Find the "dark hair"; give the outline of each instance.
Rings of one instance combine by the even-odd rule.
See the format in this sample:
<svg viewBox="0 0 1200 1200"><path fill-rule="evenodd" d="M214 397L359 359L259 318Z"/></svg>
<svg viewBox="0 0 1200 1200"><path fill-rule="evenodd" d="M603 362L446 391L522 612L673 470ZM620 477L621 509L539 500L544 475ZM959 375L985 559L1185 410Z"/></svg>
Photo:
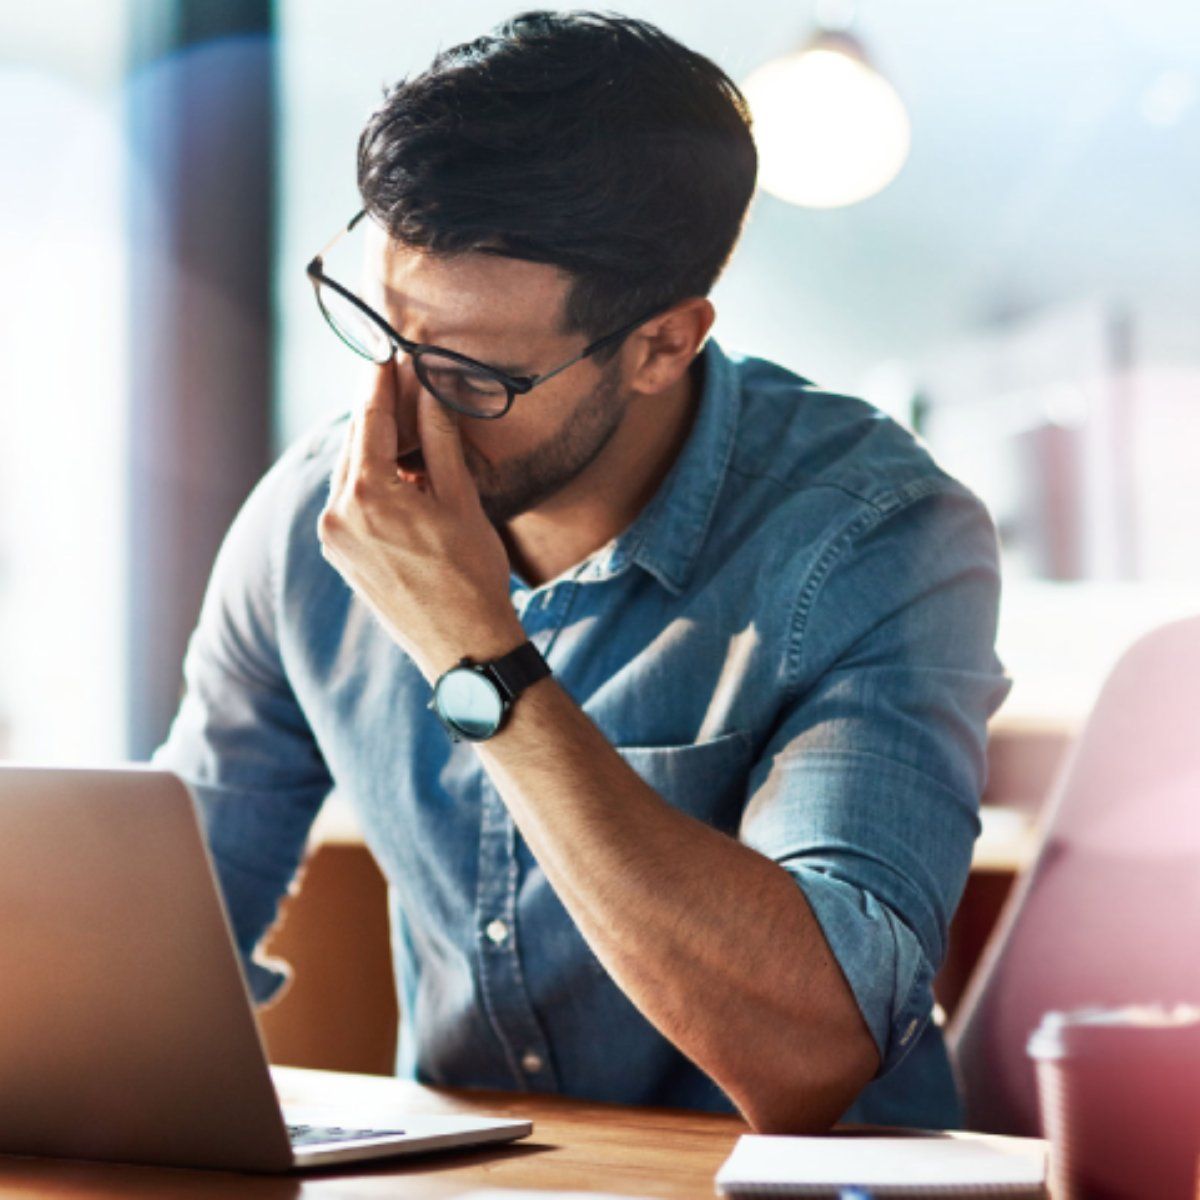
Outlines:
<svg viewBox="0 0 1200 1200"><path fill-rule="evenodd" d="M427 71L393 86L362 132L358 148L358 182L364 205L398 242L437 254L480 251L555 265L575 277L566 305L566 329L597 337L650 310L709 292L734 247L755 183L757 160L746 103L738 88L717 65L643 21L614 14L534 11L516 16L486 36L439 53Z"/></svg>

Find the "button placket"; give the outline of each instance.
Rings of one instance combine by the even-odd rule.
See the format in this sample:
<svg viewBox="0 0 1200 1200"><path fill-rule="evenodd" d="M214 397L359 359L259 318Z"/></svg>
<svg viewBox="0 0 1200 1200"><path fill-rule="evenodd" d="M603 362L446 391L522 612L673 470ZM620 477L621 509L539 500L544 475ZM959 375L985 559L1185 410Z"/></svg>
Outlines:
<svg viewBox="0 0 1200 1200"><path fill-rule="evenodd" d="M476 911L480 991L492 1029L501 1045L517 1087L528 1090L532 1085L542 1092L559 1089L547 1039L534 1012L522 972L517 946L516 896L519 870L516 830L504 802L483 771L480 777L481 816ZM548 658L558 634L565 625L578 584L574 576L541 592L526 592L520 613L528 634L541 653Z"/></svg>
<svg viewBox="0 0 1200 1200"><path fill-rule="evenodd" d="M477 955L481 995L493 1030L503 1050L516 1087L527 1090L532 1086L544 1091L557 1090L558 1084L552 1065L548 1042L532 1007L519 962L516 914L516 897L519 866L516 851L516 831L510 816L496 789L483 777L481 781L481 817L476 914L479 947Z"/></svg>

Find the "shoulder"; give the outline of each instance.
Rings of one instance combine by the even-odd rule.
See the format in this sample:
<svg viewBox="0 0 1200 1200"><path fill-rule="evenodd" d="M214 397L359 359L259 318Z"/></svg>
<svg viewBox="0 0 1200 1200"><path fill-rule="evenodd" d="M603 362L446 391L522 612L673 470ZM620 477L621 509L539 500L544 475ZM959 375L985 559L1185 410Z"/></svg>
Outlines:
<svg viewBox="0 0 1200 1200"><path fill-rule="evenodd" d="M998 557L995 527L983 502L966 486L941 467L918 437L864 399L825 390L780 366L761 359L730 355L722 369L736 393L737 421L721 497L706 548L708 575L723 575L732 560L744 565L743 574L758 581L756 589L792 595L791 624L801 623L833 574L849 580L849 607L838 619L870 615L872 595L893 595L901 578L917 587L977 566L995 577Z"/></svg>
<svg viewBox="0 0 1200 1200"><path fill-rule="evenodd" d="M962 486L939 466L923 442L898 422L862 398L825 389L773 362L748 356L729 355L739 389L740 411L737 440L730 462L730 471L745 482L757 481L772 485L778 499L826 489L844 496L846 509L865 507L884 514L926 493L962 490Z"/></svg>
<svg viewBox="0 0 1200 1200"><path fill-rule="evenodd" d="M329 480L348 431L351 412L346 411L323 419L293 441L283 452L272 469L279 477L281 487L290 488L298 498L328 489Z"/></svg>
<svg viewBox="0 0 1200 1200"><path fill-rule="evenodd" d="M855 538L880 524L903 525L900 514L939 506L926 498L944 497L946 509L969 508L987 535L994 533L986 508L971 491L939 464L919 437L866 400L820 387L792 371L764 359L726 352L714 346L709 361L713 371L708 392L728 408L729 445L722 456L724 476L708 539L712 567L746 542L760 548L774 566L807 573Z"/></svg>
<svg viewBox="0 0 1200 1200"><path fill-rule="evenodd" d="M272 523L274 534L286 538L293 532L296 521L315 515L324 505L328 492L329 482L348 428L350 414L346 412L323 420L296 439L282 452L257 485L246 505L262 509L262 515Z"/></svg>
<svg viewBox="0 0 1200 1200"><path fill-rule="evenodd" d="M323 563L316 534L316 522L328 494L329 481L349 421L349 413L322 421L288 446L258 481L242 505L223 542L217 566L219 574L261 578L262 586L277 587L282 576L299 560L315 567Z"/></svg>

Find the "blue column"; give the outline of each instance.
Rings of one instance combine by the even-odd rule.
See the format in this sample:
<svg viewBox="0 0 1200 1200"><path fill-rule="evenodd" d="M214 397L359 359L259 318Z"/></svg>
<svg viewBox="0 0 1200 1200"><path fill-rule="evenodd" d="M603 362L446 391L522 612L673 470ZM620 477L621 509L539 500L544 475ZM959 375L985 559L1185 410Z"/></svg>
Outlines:
<svg viewBox="0 0 1200 1200"><path fill-rule="evenodd" d="M216 549L242 500L269 463L274 324L271 299L276 129L275 62L271 4L266 0L131 0L131 58L126 99L131 158L128 199L130 229L129 566L129 648L128 750L131 758L144 759L164 737L180 697L182 660Z"/></svg>

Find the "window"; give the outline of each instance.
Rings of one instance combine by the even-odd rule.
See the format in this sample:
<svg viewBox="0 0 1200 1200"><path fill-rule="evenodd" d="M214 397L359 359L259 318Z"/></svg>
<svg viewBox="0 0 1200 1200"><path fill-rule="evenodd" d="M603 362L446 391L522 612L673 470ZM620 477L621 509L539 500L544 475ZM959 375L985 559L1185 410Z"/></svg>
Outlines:
<svg viewBox="0 0 1200 1200"><path fill-rule="evenodd" d="M124 5L77 0L57 6L5 6L0 25L6 60L0 64L0 174L0 260L5 264L0 309L0 757L75 763L119 758L123 752L124 411L126 342L124 290L124 163L120 82Z"/></svg>

